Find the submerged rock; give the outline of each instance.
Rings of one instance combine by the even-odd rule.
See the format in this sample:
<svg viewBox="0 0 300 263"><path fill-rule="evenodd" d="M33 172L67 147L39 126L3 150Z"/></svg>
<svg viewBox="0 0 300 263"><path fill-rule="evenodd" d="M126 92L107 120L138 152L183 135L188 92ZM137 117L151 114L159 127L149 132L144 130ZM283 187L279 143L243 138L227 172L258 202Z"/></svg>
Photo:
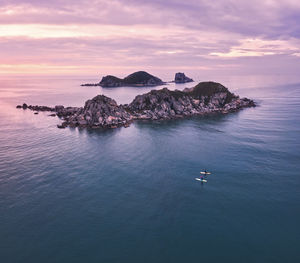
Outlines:
<svg viewBox="0 0 300 263"><path fill-rule="evenodd" d="M187 77L184 73L179 72L175 74L175 83L182 83L193 82L193 79Z"/></svg>

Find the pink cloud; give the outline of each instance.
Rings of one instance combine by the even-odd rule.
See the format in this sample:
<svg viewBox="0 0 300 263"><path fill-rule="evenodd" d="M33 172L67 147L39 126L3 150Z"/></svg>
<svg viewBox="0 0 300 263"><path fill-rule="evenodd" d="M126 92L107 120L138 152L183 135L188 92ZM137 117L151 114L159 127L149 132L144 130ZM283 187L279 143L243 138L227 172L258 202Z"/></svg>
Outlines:
<svg viewBox="0 0 300 263"><path fill-rule="evenodd" d="M73 72L84 71L95 74L104 69L123 68L128 70L149 68L211 70L241 70L231 65L238 65L242 70L259 69L262 62L266 64L277 62L277 68L284 64L284 70L299 68L299 55L300 23L300 5L298 1L289 0L285 1L228 1L222 0L213 2L194 0L184 2L176 0L170 1L155 0L151 1L134 0L114 1L95 0L65 1L58 0L48 1L27 1L16 0L12 1L0 1L0 73L4 74L9 71L24 71L28 64L26 72L46 71L57 72Z"/></svg>

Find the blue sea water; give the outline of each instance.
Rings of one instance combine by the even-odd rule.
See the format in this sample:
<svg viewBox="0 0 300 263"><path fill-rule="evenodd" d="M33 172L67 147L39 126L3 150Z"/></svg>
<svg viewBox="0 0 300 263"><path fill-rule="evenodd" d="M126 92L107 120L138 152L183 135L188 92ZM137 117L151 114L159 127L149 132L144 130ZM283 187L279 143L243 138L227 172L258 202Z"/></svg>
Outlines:
<svg viewBox="0 0 300 263"><path fill-rule="evenodd" d="M300 262L300 81L292 84L258 81L254 78L228 79L223 82L236 93L253 99L260 105L237 113L159 122L136 122L129 127L103 131L72 128L56 129L59 119L51 117L46 113L34 115L32 111L15 109L15 105L24 103L53 106L57 104L80 106L88 99L100 93L110 96L120 103L129 103L137 94L147 92L149 88L127 88L103 89L99 87L80 87L79 83L94 82L90 79L2 77L0 81L0 261L6 263L65 262L273 262ZM203 169L211 171L207 184L202 184L195 180ZM169 85L171 89L183 89L186 85Z"/></svg>

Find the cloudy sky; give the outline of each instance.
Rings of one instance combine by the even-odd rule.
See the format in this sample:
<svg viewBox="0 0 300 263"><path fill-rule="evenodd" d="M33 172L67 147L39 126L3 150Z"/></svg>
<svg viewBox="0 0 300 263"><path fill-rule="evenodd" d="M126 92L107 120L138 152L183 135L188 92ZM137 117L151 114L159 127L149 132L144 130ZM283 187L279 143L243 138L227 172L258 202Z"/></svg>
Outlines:
<svg viewBox="0 0 300 263"><path fill-rule="evenodd" d="M300 0L217 0L213 1L191 0L53 0L12 0L0 0L0 74L75 74L86 75L116 73L129 73L136 70L147 70L154 73L166 71L195 71L244 74L278 74L282 73L295 74L300 71Z"/></svg>

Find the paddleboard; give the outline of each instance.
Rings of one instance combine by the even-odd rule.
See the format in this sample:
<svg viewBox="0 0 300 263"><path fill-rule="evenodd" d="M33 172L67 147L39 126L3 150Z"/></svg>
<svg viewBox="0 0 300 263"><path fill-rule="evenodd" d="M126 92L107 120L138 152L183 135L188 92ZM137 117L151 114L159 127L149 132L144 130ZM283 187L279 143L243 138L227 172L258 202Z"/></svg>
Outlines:
<svg viewBox="0 0 300 263"><path fill-rule="evenodd" d="M199 180L198 181L207 183L207 180L199 178L195 178L195 180Z"/></svg>
<svg viewBox="0 0 300 263"><path fill-rule="evenodd" d="M208 172L200 172L200 174L210 175L212 173Z"/></svg>

